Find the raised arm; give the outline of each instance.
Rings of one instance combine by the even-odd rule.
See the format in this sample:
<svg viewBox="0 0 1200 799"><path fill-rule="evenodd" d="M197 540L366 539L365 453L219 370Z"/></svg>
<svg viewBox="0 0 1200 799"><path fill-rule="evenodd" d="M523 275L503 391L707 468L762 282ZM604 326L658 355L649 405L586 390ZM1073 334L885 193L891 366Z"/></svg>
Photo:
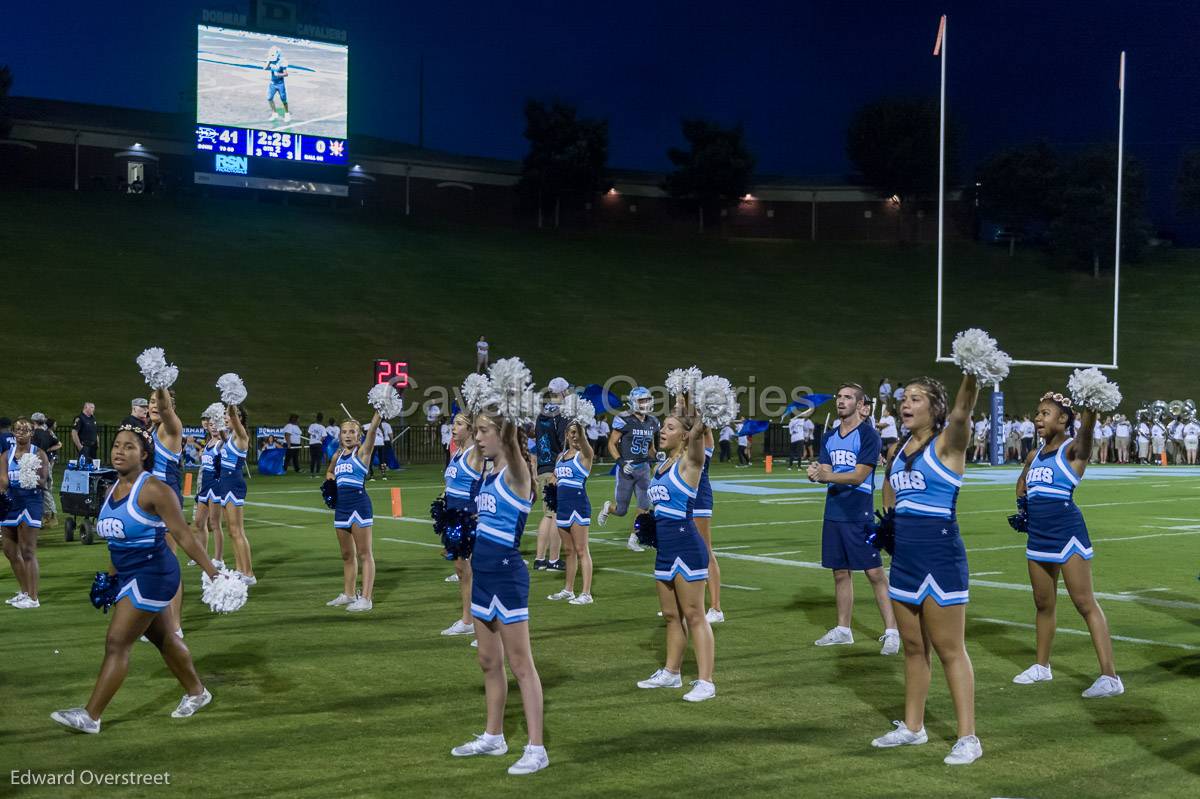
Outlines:
<svg viewBox="0 0 1200 799"><path fill-rule="evenodd" d="M1097 412L1094 408L1083 408L1081 415L1081 427L1078 435L1074 439L1066 456L1078 476L1082 476L1089 462L1093 445Z"/></svg>
<svg viewBox="0 0 1200 799"><path fill-rule="evenodd" d="M944 461L950 459L953 463L960 464L965 463L965 452L971 440L971 417L978 399L979 391L978 378L973 375L964 374L953 405L949 412L945 428L937 443L937 456Z"/></svg>
<svg viewBox="0 0 1200 799"><path fill-rule="evenodd" d="M576 436L583 462L589 470L594 459L594 449L586 435L586 431L583 426L576 421L571 423L571 426L575 427L577 434Z"/></svg>
<svg viewBox="0 0 1200 799"><path fill-rule="evenodd" d="M233 443L237 448L243 450L247 449L249 442L249 435L241 419L238 406L234 404L228 404L227 408L230 424L230 431Z"/></svg>
<svg viewBox="0 0 1200 799"><path fill-rule="evenodd" d="M358 453L360 460L365 464L369 464L372 457L375 444L376 433L382 421L381 414L376 410L369 424L365 434L365 438L359 448Z"/></svg>
<svg viewBox="0 0 1200 799"><path fill-rule="evenodd" d="M509 478L508 483L517 497L523 500L530 496L531 485L532 481L526 452L521 446L516 426L511 422L502 420L501 440L505 458L505 462L509 468Z"/></svg>
<svg viewBox="0 0 1200 799"><path fill-rule="evenodd" d="M168 446L179 443L182 435L183 425L177 413L168 389L164 388L158 388L153 390L153 395L161 422L160 423L161 435L159 436Z"/></svg>

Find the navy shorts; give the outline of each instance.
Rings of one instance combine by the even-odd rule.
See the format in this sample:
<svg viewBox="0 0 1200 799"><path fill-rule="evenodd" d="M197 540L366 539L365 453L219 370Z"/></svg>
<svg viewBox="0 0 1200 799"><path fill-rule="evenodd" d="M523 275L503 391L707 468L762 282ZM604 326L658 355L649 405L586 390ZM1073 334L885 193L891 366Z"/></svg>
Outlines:
<svg viewBox="0 0 1200 799"><path fill-rule="evenodd" d="M682 576L684 580L689 582L700 581L708 579L709 556L707 547L692 520L674 520L661 518L656 519L657 550L654 576L657 581L672 582L676 576Z"/></svg>
<svg viewBox="0 0 1200 799"><path fill-rule="evenodd" d="M1085 560L1093 558L1093 549L1089 534L1081 512L1073 501L1053 500L1031 500L1028 505L1028 540L1026 554L1028 560L1061 564L1078 555Z"/></svg>
<svg viewBox="0 0 1200 799"><path fill-rule="evenodd" d="M178 591L180 583L180 569L175 554L164 546L158 546L144 554L131 552L114 559L117 565L119 590L117 600L128 597L134 606L140 610L157 613L165 609Z"/></svg>
<svg viewBox="0 0 1200 799"><path fill-rule="evenodd" d="M930 596L940 607L968 603L969 582L966 552L956 522L928 517L897 516L895 549L889 574L889 595L894 600L919 607Z"/></svg>
<svg viewBox="0 0 1200 799"><path fill-rule="evenodd" d="M528 621L529 572L524 561L518 554L496 561L490 560L486 563L481 560L473 563L471 605L472 616L483 621L500 620L504 625Z"/></svg>
<svg viewBox="0 0 1200 799"><path fill-rule="evenodd" d="M43 493L41 489L22 489L14 490L10 489L9 494L11 504L8 513L0 524L1 527L15 528L22 524L27 524L30 528L37 529L42 528L43 508Z"/></svg>
<svg viewBox="0 0 1200 799"><path fill-rule="evenodd" d="M693 516L699 518L711 518L713 513L714 501L712 489L707 469L702 472L693 508Z"/></svg>
<svg viewBox="0 0 1200 799"><path fill-rule="evenodd" d="M866 523L828 520L823 521L822 536L822 566L829 569L862 571L882 567L881 552L866 540L871 531Z"/></svg>
<svg viewBox="0 0 1200 799"><path fill-rule="evenodd" d="M371 501L365 490L351 487L340 487L338 491L335 513L334 524L335 529L349 530L354 523L361 528L371 527L373 523L373 509Z"/></svg>
<svg viewBox="0 0 1200 799"><path fill-rule="evenodd" d="M560 485L557 490L556 526L566 529L574 525L589 526L591 509L590 500L585 490L572 487L565 487Z"/></svg>

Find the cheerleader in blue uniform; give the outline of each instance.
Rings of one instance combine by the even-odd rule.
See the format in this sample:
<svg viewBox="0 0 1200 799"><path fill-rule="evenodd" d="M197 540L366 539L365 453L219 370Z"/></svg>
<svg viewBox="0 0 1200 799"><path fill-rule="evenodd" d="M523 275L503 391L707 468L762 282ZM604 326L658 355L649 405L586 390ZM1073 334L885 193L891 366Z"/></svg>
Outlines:
<svg viewBox="0 0 1200 799"><path fill-rule="evenodd" d="M182 490L183 484L182 458L183 454L183 425L176 412L174 392L166 388L154 388L149 399L150 432L154 449L153 476L173 490L182 510L183 504ZM184 585L180 582L178 593L164 614L168 624L174 623L175 634L182 637L181 620L181 610ZM177 543L173 535L167 537L166 542L171 552L175 553Z"/></svg>
<svg viewBox="0 0 1200 799"><path fill-rule="evenodd" d="M375 434L382 421L382 415L376 411L364 435L360 423L352 418L342 423L339 434L340 448L330 461L325 478L336 480L337 490L334 523L343 563L343 592L326 604L331 607L345 606L348 612L366 612L372 610L375 573L372 544L373 506L364 486L367 478L375 444ZM360 561L362 574L362 593L356 593L356 584Z"/></svg>
<svg viewBox="0 0 1200 799"><path fill-rule="evenodd" d="M565 437L567 445L556 461L554 471L557 497L556 524L561 533L566 555L565 581L563 590L548 596L551 601L565 600L574 605L585 605L594 603L592 595L593 564L588 545L588 533L591 521L591 505L586 489L586 484L594 460L594 451L587 438L583 427L577 419L569 420ZM576 573L582 567L582 591L577 595L573 591Z"/></svg>
<svg viewBox="0 0 1200 799"><path fill-rule="evenodd" d="M99 733L103 713L126 677L132 644L143 634L160 650L164 660L186 692L171 717L188 718L213 699L198 677L189 651L164 615L178 589L180 577L179 563L164 541L168 532L212 579L218 572L188 528L173 490L146 471L155 467L155 444L150 434L138 427L123 425L118 431L111 450L111 462L119 477L103 503L96 526L97 534L107 541L119 589L107 635L104 659L97 682L86 706L51 713L52 720L85 733Z"/></svg>
<svg viewBox="0 0 1200 799"><path fill-rule="evenodd" d="M225 417L226 437L220 451L219 472L214 491L233 544L236 571L247 585L255 585L257 580L253 572L251 547L245 532L243 508L247 494L247 487L243 471L249 446L249 435L246 425L246 413L239 405L227 404Z"/></svg>
<svg viewBox="0 0 1200 799"><path fill-rule="evenodd" d="M1099 660L1101 675L1082 695L1088 698L1122 695L1124 685L1115 670L1108 622L1093 594L1091 564L1093 549L1083 517L1072 496L1088 465L1097 410L1084 408L1081 415L1082 423L1077 437L1071 437L1075 415L1072 399L1051 391L1042 397L1033 423L1044 444L1028 458L1017 484L1018 505L1025 504L1028 538L1026 554L1036 610L1036 662L1013 679L1016 684L1030 684L1051 680L1050 654L1055 633L1058 578L1060 573L1075 607L1086 622Z"/></svg>
<svg viewBox="0 0 1200 799"><path fill-rule="evenodd" d="M936 651L943 667L956 711L958 739L944 762L952 766L971 763L983 754L975 733L973 668L965 647L965 622L968 597L968 568L965 548L956 522L956 503L965 467L965 452L970 442L971 417L979 392L977 376L965 374L953 407L949 407L945 386L931 378L920 378L907 384L899 412L909 435L893 456L884 490L884 508L894 510L895 547L889 577L889 590L902 639L906 673L904 720L894 722L896 729L871 742L879 748L924 744L928 739L924 726L925 706L930 682L932 650Z"/></svg>
<svg viewBox="0 0 1200 799"><path fill-rule="evenodd" d="M715 698L716 692L713 676L715 653L713 634L705 612L704 594L710 561L708 549L693 520L694 505L704 467L707 427L688 409L677 408L664 423L660 432L660 447L669 456L654 472L648 495L653 505L657 552L654 573L663 617L667 627L667 651L665 665L647 679L638 682L638 688L682 688L681 667L690 632L698 670L698 678L683 699L694 703Z"/></svg>
<svg viewBox="0 0 1200 799"><path fill-rule="evenodd" d="M5 602L16 609L35 609L40 607L39 586L40 569L36 553L38 533L42 526L43 504L43 488L46 484L50 471L49 461L45 453L32 443L33 425L26 417L17 418L12 428L16 442L0 455L6 467L0 471L0 493L7 493L10 506L8 512L0 522L3 538L3 548L19 585L19 592ZM29 489L20 484L20 460L31 455L39 463L37 484Z"/></svg>
<svg viewBox="0 0 1200 799"><path fill-rule="evenodd" d="M547 767L549 762L543 743L543 690L531 651L528 619L529 573L518 547L531 506L531 488L535 480L526 457L527 443L518 422L487 411L478 414L475 421L475 442L483 457L493 459L494 471L485 478L476 498L478 518L472 561L472 605L480 665L484 675L487 710L486 730L473 740L451 750L454 756L503 755L507 750L503 727L507 691L506 660L520 688L529 740L521 758L507 770L512 774L529 774Z"/></svg>
<svg viewBox="0 0 1200 799"><path fill-rule="evenodd" d="M720 593L720 571L718 561L712 547L711 526L714 504L714 499L709 476L709 470L714 449L714 438L711 430L706 430L704 436L704 447L705 459L693 511L694 522L699 533L703 539L709 555L709 575L706 584L711 602L706 616L710 624L722 623L725 619L721 606Z"/></svg>
<svg viewBox="0 0 1200 799"><path fill-rule="evenodd" d="M200 465L193 521L194 527L205 535L205 548L207 552L210 534L215 534L214 554L213 559L220 569L223 565L223 552L224 544L219 503L215 488L220 472L220 454L224 441L216 423L206 416L202 418L202 427L206 435L206 439L200 453Z"/></svg>
<svg viewBox="0 0 1200 799"><path fill-rule="evenodd" d="M468 509L475 513L475 499L481 483L485 462L480 449L472 443L474 432L471 417L466 413L460 412L455 415L452 425L452 436L456 450L444 472L444 497L447 507L453 509ZM455 557L454 564L462 605L462 616L440 633L445 636L474 635L475 630L471 609L472 577L471 561L467 558Z"/></svg>

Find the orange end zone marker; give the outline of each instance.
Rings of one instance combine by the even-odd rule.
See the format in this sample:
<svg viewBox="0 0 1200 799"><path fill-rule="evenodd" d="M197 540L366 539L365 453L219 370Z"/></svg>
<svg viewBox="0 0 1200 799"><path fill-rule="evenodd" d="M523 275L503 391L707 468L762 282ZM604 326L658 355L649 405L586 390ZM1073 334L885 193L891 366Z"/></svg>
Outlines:
<svg viewBox="0 0 1200 799"><path fill-rule="evenodd" d="M391 500L391 508L393 518L399 518L403 515L402 510L401 489L397 487L390 488Z"/></svg>
<svg viewBox="0 0 1200 799"><path fill-rule="evenodd" d="M183 496L187 497L192 495L193 475L191 472L186 472L184 478Z"/></svg>
<svg viewBox="0 0 1200 799"><path fill-rule="evenodd" d="M764 459L765 471L767 473L772 473L773 463L773 456L767 454Z"/></svg>

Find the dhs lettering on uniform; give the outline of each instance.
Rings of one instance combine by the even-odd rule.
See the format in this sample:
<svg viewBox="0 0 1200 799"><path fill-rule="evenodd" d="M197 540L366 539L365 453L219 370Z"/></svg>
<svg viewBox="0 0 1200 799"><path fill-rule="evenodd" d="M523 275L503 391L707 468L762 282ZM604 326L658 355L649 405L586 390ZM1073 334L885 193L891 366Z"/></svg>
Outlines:
<svg viewBox="0 0 1200 799"><path fill-rule="evenodd" d="M351 474L354 470L354 465L350 462L336 464L334 471L335 475Z"/></svg>
<svg viewBox="0 0 1200 799"><path fill-rule="evenodd" d="M853 468L857 466L857 453L850 450L835 449L830 451L831 466L847 466Z"/></svg>
<svg viewBox="0 0 1200 799"><path fill-rule="evenodd" d="M451 465L445 470L444 477L449 480L453 480L457 478L458 471L456 466Z"/></svg>
<svg viewBox="0 0 1200 799"><path fill-rule="evenodd" d="M556 479L570 479L573 475L573 469L569 466L558 466L555 470L555 475Z"/></svg>
<svg viewBox="0 0 1200 799"><path fill-rule="evenodd" d="M909 490L913 490L922 491L926 489L925 476L921 471L900 471L889 476L889 481L894 491Z"/></svg>
<svg viewBox="0 0 1200 799"><path fill-rule="evenodd" d="M479 512L495 514L497 510L496 497L488 492L477 496L476 501Z"/></svg>
<svg viewBox="0 0 1200 799"><path fill-rule="evenodd" d="M1054 480L1054 473L1052 468L1048 467L1034 467L1027 472L1026 483L1038 483L1053 484Z"/></svg>
<svg viewBox="0 0 1200 799"><path fill-rule="evenodd" d="M656 504L664 504L670 502L670 494L668 490L665 486L657 484L652 484L648 491L648 496L651 501Z"/></svg>
<svg viewBox="0 0 1200 799"><path fill-rule="evenodd" d="M107 539L125 539L125 534L123 520L119 518L110 517L106 518L100 518L96 523L96 533L101 537Z"/></svg>

